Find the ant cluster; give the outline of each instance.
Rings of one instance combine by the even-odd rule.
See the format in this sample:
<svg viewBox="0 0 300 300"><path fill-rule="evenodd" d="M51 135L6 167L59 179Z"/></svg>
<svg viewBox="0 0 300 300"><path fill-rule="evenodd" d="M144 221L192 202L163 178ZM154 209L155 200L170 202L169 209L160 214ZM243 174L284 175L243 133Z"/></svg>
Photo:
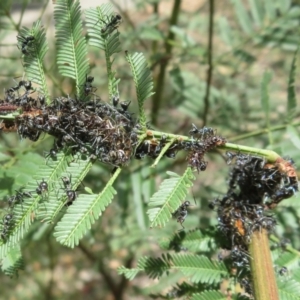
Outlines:
<svg viewBox="0 0 300 300"><path fill-rule="evenodd" d="M54 99L50 105L45 105L45 97L40 96L36 99L30 96L35 91L30 81L21 80L18 84L6 90L4 100L0 100L0 114L9 114L21 108L22 113L15 117L14 122L8 119L3 120L0 126L0 130L6 131L16 129L21 138L28 138L34 141L38 140L41 133L46 133L56 138L54 146L47 155L54 158L59 150L65 147L71 148L74 153L79 152L90 157L115 166L125 165L133 155L139 160L147 156L156 159L167 142L167 136L162 135L161 139L148 139L144 141L134 149L138 142L139 124L127 110L131 102L121 101L118 96L112 96L112 105L101 102L100 99L85 101L68 97L59 97ZM217 136L212 128L206 127L199 129L194 124L190 133L191 139L187 141L177 139L167 150L164 155L173 159L179 150L184 150L188 151L187 159L191 167L199 172L206 169L207 163L204 159L204 154L215 147L225 144L226 140L222 136ZM92 85L94 78L86 75L86 81L83 87L85 96L96 90Z"/></svg>
<svg viewBox="0 0 300 300"><path fill-rule="evenodd" d="M226 139L222 137L217 135L214 129L209 127L204 127L199 129L192 123L192 129L188 132L192 137L188 140L179 140L179 139L172 144L165 153L164 156L171 158L175 158L177 151L184 150L188 152L187 157L188 163L190 167L198 172L201 171L205 171L207 166L208 162L204 160L204 156L206 152L210 151L216 147L226 144ZM141 143L136 150L135 158L140 159L148 156L152 158L157 158L163 148L167 142L167 137L163 135L160 140L154 139L146 140Z"/></svg>
<svg viewBox="0 0 300 300"><path fill-rule="evenodd" d="M69 147L75 152L79 152L83 154L88 155L93 159L98 159L103 162L118 166L126 164L132 155L134 147L137 142L137 135L135 131L138 125L127 110L130 103L124 102L114 101L112 105L95 100L91 101L82 101L68 97L61 97L54 99L50 105L45 105L44 97L40 97L36 100L29 96L32 91L31 81L22 81L17 85L5 91L5 99L0 102L0 114L7 113L7 107L11 108L9 112L21 107L22 113L14 118L17 131L21 138L28 138L34 141L38 139L41 133L48 133L56 138L54 146L48 155L55 158L56 152L64 147ZM84 89L87 94L93 88L91 85L92 77L88 75L86 84ZM4 131L11 124L4 120L0 126ZM25 93L21 93L21 88L25 89Z"/></svg>
<svg viewBox="0 0 300 300"><path fill-rule="evenodd" d="M252 233L256 231L266 230L268 232L272 232L276 224L276 219L265 211L275 207L281 201L294 195L298 190L298 181L292 160L286 160L280 159L274 164L267 163L261 158L240 154L227 153L228 163L235 159L235 164L232 169L229 176L227 194L220 198L213 200L209 205L210 208L216 210L218 215L218 229L226 239L226 244L225 248L231 250L231 258L233 266L239 268L248 268L249 264L248 244L250 243ZM242 285L247 287L248 293L251 289L249 284L245 284L246 280L244 277Z"/></svg>

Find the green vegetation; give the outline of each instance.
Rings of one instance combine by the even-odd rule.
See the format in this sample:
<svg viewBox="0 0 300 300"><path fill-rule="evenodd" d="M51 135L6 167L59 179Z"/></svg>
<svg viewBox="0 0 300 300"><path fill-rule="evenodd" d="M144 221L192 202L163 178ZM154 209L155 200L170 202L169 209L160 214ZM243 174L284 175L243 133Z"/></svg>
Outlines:
<svg viewBox="0 0 300 300"><path fill-rule="evenodd" d="M296 1L209 1L189 7L181 0L141 2L136 1L136 7L129 11L116 3L83 9L79 1L57 0L55 4L46 2L38 3L40 15L24 26L24 17L30 14L33 4L26 1L18 8L12 2L0 3L1 47L10 51L1 51L0 61L3 92L0 105L0 161L1 231L0 250L2 290L3 297L47 299L81 299L87 295L93 299L155 298L162 299L248 299L252 293L256 299L298 299L300 292L300 257L299 224L300 212L297 174L293 167L299 160L299 108L297 98L298 57L300 4ZM52 29L45 13L48 3L54 20L55 35L47 36ZM242 198L248 193L260 198L254 204ZM16 22L15 12L20 13ZM13 35L13 41L5 42Z"/></svg>

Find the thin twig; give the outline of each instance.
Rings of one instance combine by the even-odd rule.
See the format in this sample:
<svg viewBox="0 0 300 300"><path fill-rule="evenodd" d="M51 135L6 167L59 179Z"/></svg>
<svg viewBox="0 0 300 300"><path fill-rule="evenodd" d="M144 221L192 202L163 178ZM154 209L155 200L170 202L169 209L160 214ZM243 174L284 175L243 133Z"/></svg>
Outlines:
<svg viewBox="0 0 300 300"><path fill-rule="evenodd" d="M157 121L158 114L162 101L163 90L164 88L165 75L169 59L163 59L160 63L160 69L158 77L156 81L156 88L155 93L152 99L152 124L155 125ZM172 45L175 38L175 34L171 31L172 26L176 25L177 23L178 18L180 10L181 0L174 0L174 4L170 21L168 35L165 41L165 53L164 57L170 57L171 55L173 46Z"/></svg>
<svg viewBox="0 0 300 300"><path fill-rule="evenodd" d="M206 86L206 90L204 98L204 102L203 121L203 126L205 126L207 122L207 118L209 111L210 86L211 86L213 70L213 61L212 63L213 57L213 39L214 19L214 0L210 0L209 3L209 23L208 44L208 52L207 50L208 56L208 66L207 75Z"/></svg>

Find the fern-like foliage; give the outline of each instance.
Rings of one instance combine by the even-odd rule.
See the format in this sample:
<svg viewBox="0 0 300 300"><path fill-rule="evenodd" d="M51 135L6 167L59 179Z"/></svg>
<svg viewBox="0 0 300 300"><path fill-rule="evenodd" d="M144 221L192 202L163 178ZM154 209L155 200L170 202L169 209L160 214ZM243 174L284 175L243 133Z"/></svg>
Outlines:
<svg viewBox="0 0 300 300"><path fill-rule="evenodd" d="M40 196L36 194L32 193L32 197L27 199L22 203L15 205L14 210L14 227L10 230L10 234L7 240L0 245L0 259L4 259L7 255L16 244L19 244L24 235L28 230L33 221L33 215L35 211L37 211L40 200ZM33 192L26 188L21 191L28 192ZM33 178L31 182L34 182Z"/></svg>
<svg viewBox="0 0 300 300"><path fill-rule="evenodd" d="M149 277L152 278L159 278L171 268L169 261L171 257L170 255L163 255L162 258L143 257L138 260L137 267L135 268L130 269L126 268L123 266L118 269L118 273L123 274L126 278L130 280L134 279L137 274L141 271L142 271L146 272Z"/></svg>
<svg viewBox="0 0 300 300"><path fill-rule="evenodd" d="M236 0L231 0L235 10L236 17L240 26L240 30L235 29L231 26L229 21L224 17L219 19L219 26L223 40L238 54L238 49L246 42L251 40L257 45L262 45L281 46L287 49L291 49L295 50L299 42L299 25L300 7L297 5L293 5L292 1L288 0L260 1L255 0L247 2ZM245 4L249 2L249 6Z"/></svg>
<svg viewBox="0 0 300 300"><path fill-rule="evenodd" d="M160 247L165 250L173 250L176 252L184 251L197 252L213 252L217 247L215 241L215 232L200 230L201 229L197 229L187 232L181 231L174 234L171 238L164 240L160 241Z"/></svg>
<svg viewBox="0 0 300 300"><path fill-rule="evenodd" d="M205 283L216 283L220 282L223 276L227 275L227 270L224 263L220 263L214 262L210 260L205 256L201 256L189 254L180 254L176 255L172 255L172 268L180 270L184 275L189 277L192 282L196 283L200 282Z"/></svg>
<svg viewBox="0 0 300 300"><path fill-rule="evenodd" d="M223 263L217 263L209 260L207 257L190 254L175 254L171 255L169 254L167 255L163 255L162 258L153 258L145 257L141 258L138 262L137 268L132 269L128 269L124 267L119 268L118 272L125 275L125 277L131 280L141 271L144 271L149 277L154 278L159 278L165 273L171 270L176 270L180 271L189 278L191 282L196 283L219 283L223 276L227 275L227 269Z"/></svg>
<svg viewBox="0 0 300 300"><path fill-rule="evenodd" d="M199 294L193 294L190 300L227 300L228 298L228 297L221 293L217 291L209 290L211 291L205 291Z"/></svg>
<svg viewBox="0 0 300 300"><path fill-rule="evenodd" d="M280 299L281 300L297 300L299 299L300 291L300 283L292 279L286 280L282 279L284 280L281 280L277 281L278 288Z"/></svg>
<svg viewBox="0 0 300 300"><path fill-rule="evenodd" d="M57 58L57 64L60 73L64 76L72 78L76 81L76 92L78 96L82 94L83 87L86 79L86 74L88 73L89 67L87 55L87 47L85 38L82 34L83 28L82 26L81 13L79 1L67 0L59 0L56 2L54 14L56 34Z"/></svg>
<svg viewBox="0 0 300 300"><path fill-rule="evenodd" d="M109 98L112 99L112 97L118 95L118 90L117 85L119 80L115 78L116 73L112 69L113 62L111 59L112 55L121 51L121 45L119 39L120 32L114 31L110 34L101 34L101 30L109 21L113 15L113 7L110 3L106 3L96 8L93 8L86 10L86 21L87 29L89 37L89 44L98 48L104 51L105 55L107 71L108 79L108 84Z"/></svg>
<svg viewBox="0 0 300 300"><path fill-rule="evenodd" d="M112 185L119 174L122 168L119 168L114 174L99 195L80 195L78 199L76 199L76 204L69 207L66 213L61 220L56 226L54 235L57 239L62 244L73 248L76 245L78 245L79 241L95 221L99 218L101 214L109 204L113 197L116 192L113 188Z"/></svg>
<svg viewBox="0 0 300 300"><path fill-rule="evenodd" d="M283 267L284 266L288 268L290 270L295 270L299 267L300 259L300 255L295 253L285 252L279 256L275 261L275 265L279 267Z"/></svg>
<svg viewBox="0 0 300 300"><path fill-rule="evenodd" d="M175 173L171 172L167 172L171 177L164 180L160 186L159 190L153 195L149 201L149 206L155 208L150 208L147 213L149 217L151 223L150 227L157 226L164 226L171 219L172 215L178 208L182 203L186 197L188 189L192 186L192 182L195 178L191 169L189 167L181 177Z"/></svg>
<svg viewBox="0 0 300 300"><path fill-rule="evenodd" d="M58 154L56 160L49 160L46 164L50 167L43 170L43 178L47 178L48 188L48 193L44 197L43 205L41 205L38 215L38 218L45 222L53 222L61 210L65 203L66 199L65 193L62 188L62 182L61 178L63 175L70 176L69 164L75 159L68 150ZM79 185L79 183L76 176L72 176L72 183L75 188Z"/></svg>
<svg viewBox="0 0 300 300"><path fill-rule="evenodd" d="M11 277L16 276L18 275L18 271L24 269L24 261L21 255L21 251L19 246L14 247L16 248L12 248L5 258L3 259L1 267L2 271L7 275Z"/></svg>
<svg viewBox="0 0 300 300"><path fill-rule="evenodd" d="M23 55L24 64L25 72L29 80L39 85L40 86L39 90L45 97L48 104L50 101L50 96L48 90L43 63L44 58L48 50L48 44L45 37L45 30L41 25L41 21L35 21L33 26L30 30L25 27L21 29L19 35L25 38L29 36L34 37L34 40L30 42L33 45L29 46L32 48L29 55ZM23 47L20 44L19 47Z"/></svg>
<svg viewBox="0 0 300 300"><path fill-rule="evenodd" d="M126 56L127 60L130 65L136 89L136 93L138 102L139 110L139 121L141 126L145 129L146 127L146 117L144 109L144 103L146 99L153 95L153 81L149 67L143 54L141 53L135 53L132 55L126 51Z"/></svg>
<svg viewBox="0 0 300 300"><path fill-rule="evenodd" d="M40 166L39 170L35 172L34 177L33 175L26 185L26 188L20 190L31 194L31 197L25 197L23 202L14 205L13 213L14 217L13 226L10 231L8 239L0 245L0 259L4 258L11 250L15 245L19 244L24 235L29 229L34 220L35 216L39 216L39 209L45 209L44 213L48 216L52 211L47 210L47 206L50 205L48 201L47 195L40 195L36 193L37 181L35 178L39 179L44 178L48 181L49 194L49 198L59 204L60 203L57 198L56 185L62 173L66 168L71 159L70 155L64 155L63 153L58 155L55 168L44 166Z"/></svg>

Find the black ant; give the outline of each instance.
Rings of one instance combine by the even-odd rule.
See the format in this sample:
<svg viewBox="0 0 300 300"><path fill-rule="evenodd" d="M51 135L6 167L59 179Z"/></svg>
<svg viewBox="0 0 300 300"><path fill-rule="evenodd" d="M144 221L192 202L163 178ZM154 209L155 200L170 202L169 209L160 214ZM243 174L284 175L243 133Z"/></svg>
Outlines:
<svg viewBox="0 0 300 300"><path fill-rule="evenodd" d="M86 74L86 80L84 86L84 92L86 96L91 93L94 93L96 90L96 88L92 86L92 82L94 81L94 77L90 76L87 76Z"/></svg>
<svg viewBox="0 0 300 300"><path fill-rule="evenodd" d="M19 50L21 47L21 50L22 54L27 55L30 53L31 48L30 48L32 43L35 39L34 36L28 36L26 37L19 35L18 34L17 38L21 45L20 48L18 44L18 46Z"/></svg>
<svg viewBox="0 0 300 300"><path fill-rule="evenodd" d="M119 96L118 95L114 95L112 98L112 103L114 107L118 107L117 106L119 102Z"/></svg>
<svg viewBox="0 0 300 300"><path fill-rule="evenodd" d="M0 236L3 241L6 241L7 239L7 237L12 225L13 225L13 214L9 213L10 214L6 214L3 218L3 221L2 226L3 224L2 230Z"/></svg>
<svg viewBox="0 0 300 300"><path fill-rule="evenodd" d="M66 193L68 199L65 204L65 206L69 206L72 205L72 204L77 197L77 195L76 191L72 189L72 176L71 173L69 177L65 176L60 179L62 180L64 187L64 189Z"/></svg>
<svg viewBox="0 0 300 300"><path fill-rule="evenodd" d="M10 93L17 91L18 90L23 86L27 92L31 90L32 90L32 86L31 81L28 81L22 80L15 86L10 88L5 92Z"/></svg>
<svg viewBox="0 0 300 300"><path fill-rule="evenodd" d="M36 192L38 195L42 195L44 192L48 192L48 185L46 181L44 181L44 178L39 184L38 182L38 187L36 188Z"/></svg>
<svg viewBox="0 0 300 300"><path fill-rule="evenodd" d="M57 159L57 150L55 148L51 148L49 152L45 152L45 157L47 162L48 158L52 158L50 159L55 160Z"/></svg>
<svg viewBox="0 0 300 300"><path fill-rule="evenodd" d="M105 26L101 28L101 33L102 35L106 34L110 34L111 33L116 29L118 28L122 20L122 17L118 14L110 16L110 20L107 16L108 20L108 22L103 21L105 20L101 20L105 25Z"/></svg>
<svg viewBox="0 0 300 300"><path fill-rule="evenodd" d="M6 226L10 226L12 224L13 218L13 214L10 213L6 214L3 218L3 225Z"/></svg>
<svg viewBox="0 0 300 300"><path fill-rule="evenodd" d="M188 214L187 209L190 205L190 201L185 201L184 203L180 205L178 209L173 213L173 216L177 218L177 222L179 222L184 230L184 226L182 224L185 220Z"/></svg>
<svg viewBox="0 0 300 300"><path fill-rule="evenodd" d="M10 208L13 208L15 204L21 204L21 206L24 200L24 197L31 198L32 196L33 195L29 192L26 192L16 191L16 195L9 197L7 201Z"/></svg>
<svg viewBox="0 0 300 300"><path fill-rule="evenodd" d="M280 268L278 272L280 276L282 276L288 273L288 271L287 267L283 266L284 267Z"/></svg>

